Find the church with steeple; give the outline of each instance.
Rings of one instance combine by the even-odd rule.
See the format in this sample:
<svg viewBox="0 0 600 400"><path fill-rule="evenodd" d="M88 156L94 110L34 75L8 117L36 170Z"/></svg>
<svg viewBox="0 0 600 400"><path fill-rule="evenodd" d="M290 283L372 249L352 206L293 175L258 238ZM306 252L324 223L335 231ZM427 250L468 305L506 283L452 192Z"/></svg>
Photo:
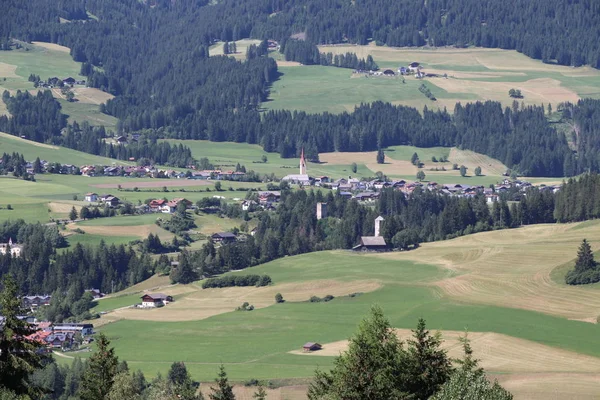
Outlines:
<svg viewBox="0 0 600 400"><path fill-rule="evenodd" d="M12 238L9 238L9 242L7 243L0 243L0 254L5 255L9 252L14 257L20 257L22 252L23 246L12 242Z"/></svg>
<svg viewBox="0 0 600 400"><path fill-rule="evenodd" d="M305 158L304 153L304 149L302 148L300 157L299 166L299 174L294 174L288 175L282 178L282 180L290 183L291 184L311 185L311 180L307 173L307 167Z"/></svg>

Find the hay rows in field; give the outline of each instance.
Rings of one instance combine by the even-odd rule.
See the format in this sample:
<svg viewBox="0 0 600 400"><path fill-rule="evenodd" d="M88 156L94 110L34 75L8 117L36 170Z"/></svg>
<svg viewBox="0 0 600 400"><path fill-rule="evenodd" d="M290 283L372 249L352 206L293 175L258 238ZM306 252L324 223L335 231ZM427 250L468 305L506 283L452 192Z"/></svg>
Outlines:
<svg viewBox="0 0 600 400"><path fill-rule="evenodd" d="M600 313L600 293L593 288L577 287L558 284L552 281L550 274L554 268L567 263L575 257L578 245L584 237L592 238L600 236L600 227L596 225L586 225L581 229L573 230L574 224L553 224L526 227L518 229L489 232L467 236L448 241L425 244L419 249L405 253L393 253L379 257L409 259L425 263L433 263L459 272L459 274L439 281L434 284L450 297L465 302L526 309L580 320L595 321ZM591 242L597 249L600 243Z"/></svg>

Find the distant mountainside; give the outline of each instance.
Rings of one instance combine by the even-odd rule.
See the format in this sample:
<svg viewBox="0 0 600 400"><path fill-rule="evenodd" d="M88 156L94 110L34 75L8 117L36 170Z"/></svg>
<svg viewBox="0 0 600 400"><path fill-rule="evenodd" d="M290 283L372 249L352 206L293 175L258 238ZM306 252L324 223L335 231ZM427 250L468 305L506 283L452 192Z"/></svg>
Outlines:
<svg viewBox="0 0 600 400"><path fill-rule="evenodd" d="M72 58L82 63L81 74L87 76L89 85L117 96L101 106L101 111L118 118L120 131L145 133L152 138L203 139L256 143L285 157L297 156L304 147L310 159L317 160L319 151L364 151L397 144L458 146L494 157L523 173L540 176L570 176L589 169L598 170L596 131L577 110L584 110L595 119L600 102L588 102L580 108L565 107L566 117L575 119L581 128L576 139L577 156L570 150L565 140L544 120L544 109L515 107L503 111L499 103L460 108L454 114L425 112L421 115L413 108L381 104L359 107L354 113L337 116L273 111L260 115L261 103L267 100L271 83L279 77L275 61L267 55L267 42L250 46L246 62L240 62L231 57L209 57L209 46L217 40L227 41L248 37L285 41L300 32L308 43L365 42L369 40L394 46L446 45L514 48L536 58L568 65L589 64L600 67L600 3L592 0L550 0L508 1L486 0L353 0L225 0L215 4L206 0L158 0L143 2L136 0L63 0L52 2L45 0L4 0L0 17L0 49L13 49L12 39L53 42L70 47ZM11 133L22 131L18 118L4 121ZM42 127L46 117L24 114L24 121L36 119ZM42 142L49 132L38 132ZM79 143L90 139L83 132Z"/></svg>

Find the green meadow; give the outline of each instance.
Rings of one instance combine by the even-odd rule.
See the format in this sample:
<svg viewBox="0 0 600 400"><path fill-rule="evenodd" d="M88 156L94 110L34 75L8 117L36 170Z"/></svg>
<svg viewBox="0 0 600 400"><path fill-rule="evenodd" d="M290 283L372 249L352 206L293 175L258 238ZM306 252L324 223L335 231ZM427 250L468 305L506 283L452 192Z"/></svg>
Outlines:
<svg viewBox="0 0 600 400"><path fill-rule="evenodd" d="M38 157L43 160L65 164L71 164L79 166L84 165L110 165L114 164L125 165L133 165L134 163L98 156L62 147L37 143L32 141L26 140L4 133L0 133L0 153L10 153L17 152L22 154L26 160L31 161Z"/></svg>
<svg viewBox="0 0 600 400"><path fill-rule="evenodd" d="M31 74L37 75L44 80L53 77L66 78L70 76L76 79L86 79L79 74L82 63L75 62L71 57L67 49L52 45L20 43L25 47L19 50L3 51L0 60L0 91L6 90L13 91L35 90L33 83L27 80ZM98 104L91 104L84 101L68 102L59 98L64 113L69 116L69 123L76 121L80 123L87 122L92 125L103 125L110 129L116 129L117 118L100 113ZM3 102L0 106L0 113L5 112L5 107Z"/></svg>
<svg viewBox="0 0 600 400"><path fill-rule="evenodd" d="M456 103L491 100L500 102L509 107L513 100L508 95L508 90L513 87L522 89L525 94L523 103L536 105L552 103L554 107L562 101L576 102L579 97L600 98L600 72L589 67L573 68L544 64L540 61L533 60L515 51L472 48L465 49L433 48L393 48L371 44L363 46L346 45L320 46L320 52L339 54L352 52L363 58L370 54L381 68L397 70L399 66L405 66L414 61L420 62L425 72L439 75L417 80L413 75L390 77L366 76L362 74L353 74L351 69L316 66L290 66L285 64L279 65L280 78L272 85L269 101L263 104L264 110L279 109L293 109L311 113L352 111L358 104L382 101L414 107L421 111L424 107L453 110ZM418 89L424 83L438 100L430 101Z"/></svg>
<svg viewBox="0 0 600 400"><path fill-rule="evenodd" d="M312 113L320 113L326 111L334 113L351 112L358 104L382 101L397 104L409 103L420 110L424 107L436 108L436 103L425 97L418 89L423 82L410 77L402 78L367 77L357 74L353 74L351 69L317 66L288 66L279 68L279 72L283 75L272 85L269 100L261 105L265 110L280 109L300 110ZM432 83L427 82L427 86L438 99L450 98L465 101L474 101L478 98L473 95L459 95L451 94Z"/></svg>
<svg viewBox="0 0 600 400"><path fill-rule="evenodd" d="M329 279L345 280L380 279L385 285L376 291L352 297L339 297L328 303L288 302L249 312L230 312L199 321L177 322L123 320L106 325L100 329L109 336L119 355L134 369L139 368L147 374L164 373L173 361L184 361L194 378L205 381L212 380L220 363L225 364L229 377L235 380L311 377L317 367L326 368L332 366L333 357L309 357L287 353L299 349L307 341L326 343L347 339L355 330L359 321L374 303L382 306L393 326L399 328L413 328L420 317L426 318L429 328L433 330L468 330L472 332L495 332L589 355L600 356L600 343L596 340L599 331L596 325L523 310L460 303L449 300L436 289L424 286L427 282L448 276L448 272L432 266L337 251L316 253L287 258L256 267L240 273L266 273L272 277L275 285L296 282Z"/></svg>
<svg viewBox="0 0 600 400"><path fill-rule="evenodd" d="M242 143L218 142L213 142L202 140L168 140L172 143L181 143L191 148L194 157L198 159L205 157L213 164L224 170L234 169L237 163L245 166L247 170L252 170L261 174L273 174L280 178L289 174L297 174L299 167L299 158L281 158L279 154L266 152L258 145ZM358 177L373 176L374 172L370 171L363 165L359 165L358 173L354 174L351 170L351 161L346 165L329 165L325 163L309 163L307 167L310 176L320 176L324 175L336 178L352 175ZM267 157L267 163L262 162L262 156Z"/></svg>

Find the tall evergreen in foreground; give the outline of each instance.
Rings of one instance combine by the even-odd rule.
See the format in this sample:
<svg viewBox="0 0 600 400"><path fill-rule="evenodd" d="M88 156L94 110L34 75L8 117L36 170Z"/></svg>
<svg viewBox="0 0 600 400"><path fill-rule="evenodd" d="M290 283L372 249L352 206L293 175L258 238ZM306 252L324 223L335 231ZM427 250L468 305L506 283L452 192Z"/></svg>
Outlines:
<svg viewBox="0 0 600 400"><path fill-rule="evenodd" d="M223 365L221 365L219 371L218 378L215 379L216 387L211 388L212 392L208 395L211 400L235 400L235 396L233 393L233 387L229 383L227 375L225 369Z"/></svg>
<svg viewBox="0 0 600 400"><path fill-rule="evenodd" d="M109 348L110 340L101 332L97 339L97 351L91 356L87 362L80 386L79 397L83 400L104 400L109 394L117 374L118 358L115 354L114 348Z"/></svg>
<svg viewBox="0 0 600 400"><path fill-rule="evenodd" d="M487 381L483 370L472 357L472 351L466 337L464 341L465 359L458 361L459 366L457 370L453 368L445 351L441 349L441 339L439 335L430 335L424 320L420 320L406 349L405 349L380 308L376 306L371 309L370 315L361 322L355 335L351 338L348 350L336 359L333 368L330 372L317 371L315 377L308 390L308 399L313 400L390 400L411 399L426 400L432 398L439 400L459 399L464 400L509 400L513 397L496 383L492 385Z"/></svg>
<svg viewBox="0 0 600 400"><path fill-rule="evenodd" d="M0 295L0 312L4 319L0 325L0 395L2 399L9 398L13 393L15 398L19 395L31 396L33 398L40 398L41 390L30 383L29 378L34 371L41 368L45 357L38 352L43 346L40 342L25 338L36 331L25 321L18 318L21 313L21 304L16 282L11 275L6 275L2 282L3 289Z"/></svg>

